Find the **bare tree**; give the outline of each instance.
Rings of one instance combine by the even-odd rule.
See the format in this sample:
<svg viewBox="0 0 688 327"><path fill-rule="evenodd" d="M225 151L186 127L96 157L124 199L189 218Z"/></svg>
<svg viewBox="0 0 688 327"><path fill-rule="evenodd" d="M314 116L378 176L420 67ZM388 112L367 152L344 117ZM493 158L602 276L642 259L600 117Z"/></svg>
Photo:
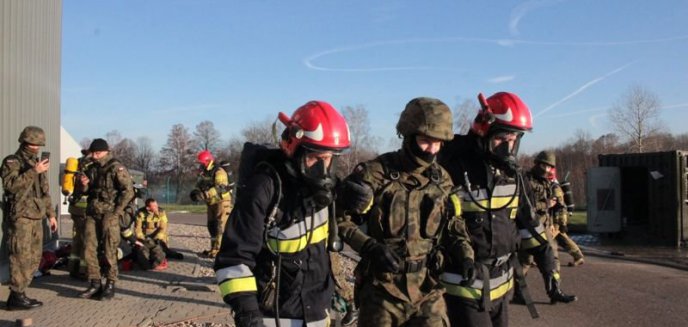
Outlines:
<svg viewBox="0 0 688 327"><path fill-rule="evenodd" d="M661 124L660 117L660 101L657 95L650 91L638 85L633 85L627 90L610 110L609 115L611 122L618 133L623 137L627 138L632 145L635 152L642 153L645 149L645 140L659 131Z"/></svg>
<svg viewBox="0 0 688 327"><path fill-rule="evenodd" d="M90 147L90 143L93 141L89 138L85 137L84 138L83 137L79 143L82 149L88 149Z"/></svg>
<svg viewBox="0 0 688 327"><path fill-rule="evenodd" d="M180 195L184 181L188 179L190 172L195 168L195 155L194 150L196 146L187 128L180 124L176 124L172 126L165 146L161 149L159 162L162 173L174 178L175 188L175 199L177 203L181 201Z"/></svg>
<svg viewBox="0 0 688 327"><path fill-rule="evenodd" d="M114 144L110 144L111 153L114 158L116 158L123 164L127 167L131 167L134 163L135 158L136 146L134 142L127 138L123 138L120 142Z"/></svg>
<svg viewBox="0 0 688 327"><path fill-rule="evenodd" d="M376 149L379 139L369 134L370 129L370 125L368 117L368 110L363 106L359 105L355 107L345 106L342 111L349 127L351 145L349 151L342 156L340 166L340 172L344 175L350 173L355 166L360 162L368 160L374 157L377 151Z"/></svg>
<svg viewBox="0 0 688 327"><path fill-rule="evenodd" d="M472 123L472 119L479 110L480 109L477 103L468 99L466 99L454 109L454 125L456 134L466 134L469 130Z"/></svg>
<svg viewBox="0 0 688 327"><path fill-rule="evenodd" d="M123 138L120 133L120 132L116 130L108 131L105 135L105 139L110 147L112 147L117 144L121 142Z"/></svg>
<svg viewBox="0 0 688 327"><path fill-rule="evenodd" d="M155 153L152 146L152 142L150 138L146 137L141 137L136 140L135 149L135 155L134 155L132 167L139 170L143 171L146 176L150 176L152 173L152 165L155 158Z"/></svg>
<svg viewBox="0 0 688 327"><path fill-rule="evenodd" d="M196 125L196 129L193 133L195 141L201 150L209 150L214 153L215 153L219 146L220 140L220 133L214 126L213 122L206 120Z"/></svg>
<svg viewBox="0 0 688 327"><path fill-rule="evenodd" d="M245 128L241 132L242 136L244 137L245 141L260 144L274 144L275 142L273 135L273 120L268 118L260 122L252 122ZM279 129L277 132L280 133Z"/></svg>

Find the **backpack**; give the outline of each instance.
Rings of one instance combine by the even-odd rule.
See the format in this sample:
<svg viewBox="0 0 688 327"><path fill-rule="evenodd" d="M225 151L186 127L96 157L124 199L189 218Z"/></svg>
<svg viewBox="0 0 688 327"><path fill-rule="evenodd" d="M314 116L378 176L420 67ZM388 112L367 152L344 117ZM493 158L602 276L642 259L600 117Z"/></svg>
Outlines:
<svg viewBox="0 0 688 327"><path fill-rule="evenodd" d="M240 198L252 176L259 171L269 171L274 177L277 196L269 211L269 215L266 218L266 224L269 226L274 224L278 209L278 205L282 199L281 184L281 179L273 165L278 160L282 157L282 153L280 149L264 144L258 144L249 142L245 142L242 149L235 186L235 192L236 202Z"/></svg>

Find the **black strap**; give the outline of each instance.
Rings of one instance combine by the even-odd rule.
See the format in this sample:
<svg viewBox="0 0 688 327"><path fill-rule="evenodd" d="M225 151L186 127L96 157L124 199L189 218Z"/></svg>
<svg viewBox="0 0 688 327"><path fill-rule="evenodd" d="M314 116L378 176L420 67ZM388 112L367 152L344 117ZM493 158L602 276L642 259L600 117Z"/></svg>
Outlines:
<svg viewBox="0 0 688 327"><path fill-rule="evenodd" d="M482 288L482 295L480 305L480 311L484 311L489 312L491 309L491 298L490 289L491 291L490 282L490 275L489 270L487 266L483 264L477 264L481 272L483 285Z"/></svg>
<svg viewBox="0 0 688 327"><path fill-rule="evenodd" d="M539 318L539 314L534 304L527 288L527 284L523 270L519 260L518 261L518 256L514 255L511 258L511 262L514 269L517 286L521 295L530 314L532 319L536 319Z"/></svg>

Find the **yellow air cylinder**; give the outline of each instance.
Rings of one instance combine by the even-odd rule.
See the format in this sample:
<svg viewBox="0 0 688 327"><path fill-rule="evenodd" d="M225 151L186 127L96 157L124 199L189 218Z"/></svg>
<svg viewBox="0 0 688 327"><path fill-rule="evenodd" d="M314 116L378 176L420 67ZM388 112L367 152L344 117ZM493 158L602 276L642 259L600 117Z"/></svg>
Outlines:
<svg viewBox="0 0 688 327"><path fill-rule="evenodd" d="M79 165L78 159L73 157L69 157L66 161L62 183L62 192L65 196L73 193L74 189L74 183L75 175L78 170L78 163Z"/></svg>

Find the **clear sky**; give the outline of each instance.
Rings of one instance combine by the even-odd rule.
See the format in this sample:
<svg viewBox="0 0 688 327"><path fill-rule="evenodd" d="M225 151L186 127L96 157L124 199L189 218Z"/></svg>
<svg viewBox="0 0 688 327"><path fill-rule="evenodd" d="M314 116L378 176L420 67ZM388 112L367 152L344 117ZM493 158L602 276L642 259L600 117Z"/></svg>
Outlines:
<svg viewBox="0 0 688 327"><path fill-rule="evenodd" d="M684 0L546 0L524 1L498 0L479 1L295 0L184 0L148 1L63 0L62 124L76 139L101 137L115 129L127 138L150 137L156 147L163 145L172 124L182 123L192 131L198 122L212 120L224 139L237 135L248 123L276 117L278 111L290 113L310 99L326 100L336 107L363 105L370 112L371 132L387 141L393 134L398 115L410 99L419 96L437 97L453 108L467 98L474 99L479 91L487 95L500 91L516 92L529 106L534 116L534 132L525 137L521 147L527 154L571 140L577 129L587 130L594 138L612 131L605 113L634 82L657 94L663 104L662 118L671 133L688 133L688 2Z"/></svg>

